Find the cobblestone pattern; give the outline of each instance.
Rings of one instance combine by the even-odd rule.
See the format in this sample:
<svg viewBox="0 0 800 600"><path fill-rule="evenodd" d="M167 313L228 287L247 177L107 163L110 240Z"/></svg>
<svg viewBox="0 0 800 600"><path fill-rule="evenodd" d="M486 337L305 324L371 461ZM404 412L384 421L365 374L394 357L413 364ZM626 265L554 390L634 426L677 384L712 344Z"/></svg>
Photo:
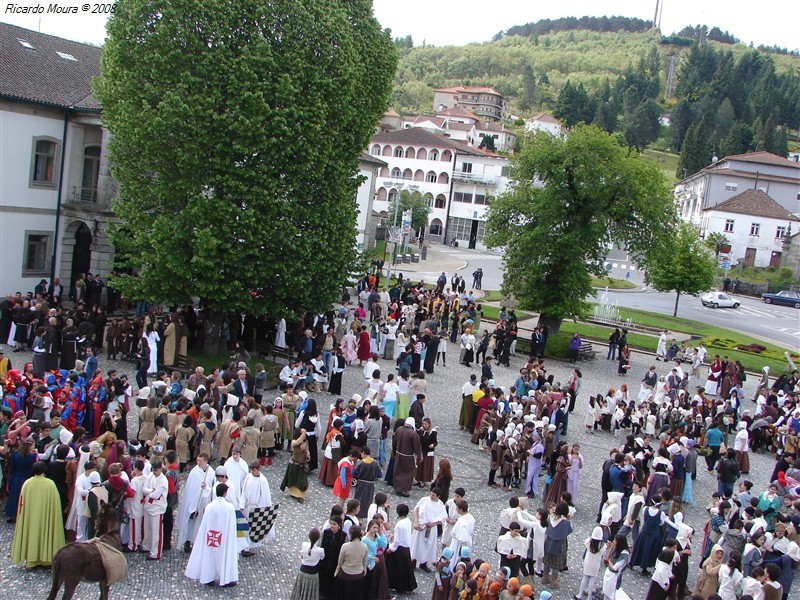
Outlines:
<svg viewBox="0 0 800 600"><path fill-rule="evenodd" d="M239 559L240 578L238 587L223 590L204 586L183 577L187 556L178 548L166 553L160 562L146 562L143 555L128 555L130 573L128 578L112 588L111 597L142 600L214 598L289 598L299 563L298 552L311 527L321 527L334 503L330 490L312 476L305 504L300 504L278 490L289 454L282 451L273 465L264 469L271 486L273 500L281 503L276 540L266 543L254 557ZM447 458L452 464L454 479L451 490L459 486L466 488L470 509L476 519L474 558L484 558L496 566L499 557L493 550L498 530L498 515L512 494L487 487L489 454L481 452L458 427L461 386L476 369L458 365L458 345L448 344L448 367L439 367L430 375L425 410L440 434L436 458ZM582 363L583 385L568 430L567 442L580 444L585 463L574 521L575 530L569 541L569 571L562 574L560 589L554 591L554 599L570 599L577 593L582 573L583 542L591 534L600 496L601 465L617 440L608 433L587 434L583 424L588 395L603 392L626 381L632 393L638 393L640 379L651 364L659 365L659 373L667 371L663 363L653 363L653 358L633 353L631 375L624 379L616 375L617 363L602 358ZM10 563L13 527L3 522L0 526L0 588L8 598L45 598L50 588L50 569L28 570ZM695 530L689 582L693 587L698 568L703 526L706 519L704 507L716 487L716 478L707 472L701 458L697 479L694 483L694 504L685 509L687 521ZM764 487L774 465L774 458L766 454L751 455L751 476L759 493ZM622 588L633 598L645 598L650 579L632 571L625 571ZM363 392L361 370L356 363L345 370L343 385L344 397ZM524 362L523 356L512 357L511 368L494 366L495 381L509 388ZM378 483L375 490L386 492L393 507L404 501L412 507L425 491L414 487L411 498L400 498L386 484ZM427 598L431 595L433 575L417 570L418 590L408 598ZM549 359L545 364L557 381L566 382L573 365ZM98 598L97 585L82 583L75 597L80 600ZM100 367L113 367L132 376L133 368L129 363L108 362L101 356ZM332 396L321 392L315 396L322 411L327 412ZM134 433L137 429L135 410L130 415L129 431ZM534 583L537 595L543 587L538 577ZM387 373L395 365L380 360ZM11 354L15 364L20 363L21 354ZM753 395L752 382L748 382L748 394ZM534 499L530 509L538 507Z"/></svg>

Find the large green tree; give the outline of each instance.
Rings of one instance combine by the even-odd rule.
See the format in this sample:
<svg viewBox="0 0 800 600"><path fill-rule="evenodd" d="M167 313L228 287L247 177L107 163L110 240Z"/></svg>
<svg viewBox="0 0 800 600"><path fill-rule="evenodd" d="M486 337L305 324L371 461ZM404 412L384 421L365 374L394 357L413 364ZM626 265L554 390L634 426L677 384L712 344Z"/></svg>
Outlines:
<svg viewBox="0 0 800 600"><path fill-rule="evenodd" d="M677 316L680 295L699 293L711 289L716 271L716 258L700 238L697 228L683 222L674 231L658 240L651 253L651 258L647 272L647 282L656 289L663 292L674 291L676 295L673 316Z"/></svg>
<svg viewBox="0 0 800 600"><path fill-rule="evenodd" d="M104 122L114 137L111 146L113 173L120 186L113 208L123 227L112 237L120 258L114 266L125 273L112 282L129 297L174 303L200 298L205 310L206 352L218 352L224 314L241 311L256 315L288 315L302 309L325 310L336 297L355 259L355 195L359 185L358 160L388 102L397 59L391 38L373 17L371 0L162 0L128 0L120 2L108 25L108 35L95 92L103 107Z"/></svg>
<svg viewBox="0 0 800 600"><path fill-rule="evenodd" d="M541 131L526 137L511 162L511 180L507 191L489 205L487 227L487 246L506 248L503 291L516 295L524 306L540 312L542 322L557 331L562 319L583 314L586 309L585 299L592 293L591 276L605 276L605 261L610 243L624 244L642 267L648 263L648 254L657 237L670 228L675 220L675 212L669 183L656 165L640 158L637 153L596 127L580 125L572 128L566 138L555 137Z"/></svg>

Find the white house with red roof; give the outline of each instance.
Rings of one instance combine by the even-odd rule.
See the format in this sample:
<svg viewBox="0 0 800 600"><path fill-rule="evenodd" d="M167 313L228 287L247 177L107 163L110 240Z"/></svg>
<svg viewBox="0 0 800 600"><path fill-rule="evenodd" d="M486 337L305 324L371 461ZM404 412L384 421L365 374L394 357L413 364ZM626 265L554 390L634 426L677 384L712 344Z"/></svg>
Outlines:
<svg viewBox="0 0 800 600"><path fill-rule="evenodd" d="M525 119L525 129L530 132L537 131L544 131L556 136L559 136L563 134L563 128L560 122L553 116L547 113L542 112L529 119Z"/></svg>
<svg viewBox="0 0 800 600"><path fill-rule="evenodd" d="M800 214L800 165L796 162L765 151L759 151L728 156L683 179L676 185L674 193L680 216L683 220L700 225L704 210L715 206L749 189L760 190L776 202L791 214Z"/></svg>
<svg viewBox="0 0 800 600"><path fill-rule="evenodd" d="M796 232L800 220L763 191L751 188L702 211L701 224L701 233L704 238L711 233L720 233L727 237L730 242L730 253L733 264L742 260L747 267L780 267L784 240L793 228Z"/></svg>

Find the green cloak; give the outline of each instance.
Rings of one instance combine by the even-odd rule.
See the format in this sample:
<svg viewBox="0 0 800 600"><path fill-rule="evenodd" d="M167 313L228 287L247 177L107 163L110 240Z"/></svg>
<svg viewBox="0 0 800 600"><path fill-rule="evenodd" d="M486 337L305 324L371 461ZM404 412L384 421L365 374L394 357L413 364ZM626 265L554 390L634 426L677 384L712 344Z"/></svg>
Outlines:
<svg viewBox="0 0 800 600"><path fill-rule="evenodd" d="M25 562L28 568L51 565L55 554L65 543L64 527L58 490L53 482L43 476L34 476L27 480L22 487L13 542L12 559L14 563Z"/></svg>

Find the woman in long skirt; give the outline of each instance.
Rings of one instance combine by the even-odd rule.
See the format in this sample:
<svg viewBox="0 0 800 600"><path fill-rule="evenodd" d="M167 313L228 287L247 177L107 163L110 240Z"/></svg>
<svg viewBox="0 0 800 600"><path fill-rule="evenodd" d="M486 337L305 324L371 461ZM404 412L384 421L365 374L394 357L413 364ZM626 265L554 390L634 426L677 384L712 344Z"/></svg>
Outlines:
<svg viewBox="0 0 800 600"><path fill-rule="evenodd" d="M287 466L283 480L279 488L283 491L288 487L290 495L299 502L303 502L305 498L305 493L308 487L307 470L308 461L310 460L310 454L305 429L298 429L295 434L295 438L290 445L292 456Z"/></svg>
<svg viewBox="0 0 800 600"><path fill-rule="evenodd" d="M358 600L364 597L367 568L368 552L366 545L362 543L362 531L358 525L352 525L349 530L349 541L342 545L339 556L338 564L345 565L361 565L361 569L355 568L348 572L342 567L336 566L334 587L332 596L333 600Z"/></svg>
<svg viewBox="0 0 800 600"><path fill-rule="evenodd" d="M569 517L569 505L565 502L559 502L551 511L548 521L545 539L544 565L542 583L555 589L559 587L558 581L559 573L567 567L567 539L573 530Z"/></svg>
<svg viewBox="0 0 800 600"><path fill-rule="evenodd" d="M290 600L320 600L320 589L319 570L320 564L325 555L325 551L319 544L321 536L319 530L315 528L309 532L309 540L301 544L301 563L300 570L295 580Z"/></svg>
<svg viewBox="0 0 800 600"><path fill-rule="evenodd" d="M359 518L366 518L370 504L374 501L375 481L378 477L380 473L380 468L378 463L371 455L370 448L366 446L361 448L362 459L357 463L352 472L352 478L357 482L355 486L354 496L360 503Z"/></svg>
<svg viewBox="0 0 800 600"><path fill-rule="evenodd" d="M422 463L417 467L416 474L417 485L422 486L434 480L434 455L435 449L438 444L437 430L432 427L431 420L427 417L422 418L422 426L418 433L420 440L423 457Z"/></svg>
<svg viewBox="0 0 800 600"><path fill-rule="evenodd" d="M323 454L323 458L318 478L322 483L328 487L333 487L335 483L338 473L337 467L342 457L342 444L344 439L341 430L343 423L340 418L336 418L330 430L326 436Z"/></svg>
<svg viewBox="0 0 800 600"><path fill-rule="evenodd" d="M328 392L333 395L341 395L342 378L346 363L344 355L341 347L337 347L334 352L331 371L330 382L328 386Z"/></svg>
<svg viewBox="0 0 800 600"><path fill-rule="evenodd" d="M405 371L400 373L398 380L398 384L396 418L403 421L409 416L410 400L410 376L409 372Z"/></svg>
<svg viewBox="0 0 800 600"><path fill-rule="evenodd" d="M556 463L555 471L548 489L544 502L545 507L556 505L559 501L563 492L567 491L567 473L569 469L568 447L565 442L561 447Z"/></svg>
<svg viewBox="0 0 800 600"><path fill-rule="evenodd" d="M321 546L325 553L319 565L319 591L321 600L326 600L332 597L334 585L334 574L336 570L340 551L342 546L346 541L346 536L342 529L342 519L339 515L334 515L329 518L328 526L324 529L321 540Z"/></svg>
<svg viewBox="0 0 800 600"><path fill-rule="evenodd" d="M570 451L570 458L571 460L569 469L567 473L567 491L571 494L573 503L577 503L583 464L583 458L580 454L580 446L574 443Z"/></svg>

